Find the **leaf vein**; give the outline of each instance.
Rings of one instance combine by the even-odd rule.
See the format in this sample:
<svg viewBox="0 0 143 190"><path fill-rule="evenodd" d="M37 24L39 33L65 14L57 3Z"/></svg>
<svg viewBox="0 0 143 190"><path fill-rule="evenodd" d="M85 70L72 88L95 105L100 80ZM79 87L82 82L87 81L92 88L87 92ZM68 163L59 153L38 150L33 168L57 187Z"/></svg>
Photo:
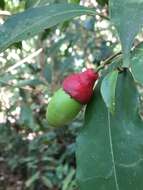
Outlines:
<svg viewBox="0 0 143 190"><path fill-rule="evenodd" d="M110 144L111 154L113 166L113 169L115 181L116 189L119 190L120 190L117 178L117 173L115 163L114 153L113 146L112 138L111 129L110 117L110 113L108 109L108 123L109 137Z"/></svg>
<svg viewBox="0 0 143 190"><path fill-rule="evenodd" d="M106 180L110 178L112 176L113 172L114 169L110 169L112 170L106 175L108 176L96 176L88 177L85 179L80 180L84 182L85 182L96 179L97 178L105 179Z"/></svg>
<svg viewBox="0 0 143 190"><path fill-rule="evenodd" d="M132 167L136 167L136 166L141 164L143 162L143 158L140 158L140 159L132 163L128 164L124 164L122 163L116 164L117 166L122 167L128 168Z"/></svg>

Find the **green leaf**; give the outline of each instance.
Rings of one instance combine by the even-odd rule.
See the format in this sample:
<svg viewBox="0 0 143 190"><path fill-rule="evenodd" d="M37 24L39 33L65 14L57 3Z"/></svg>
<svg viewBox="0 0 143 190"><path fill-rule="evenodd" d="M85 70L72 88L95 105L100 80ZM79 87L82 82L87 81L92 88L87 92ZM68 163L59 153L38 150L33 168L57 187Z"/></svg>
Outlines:
<svg viewBox="0 0 143 190"><path fill-rule="evenodd" d="M42 176L41 178L44 185L49 188L52 189L53 187L52 182L51 184L50 178L49 180L47 176Z"/></svg>
<svg viewBox="0 0 143 190"><path fill-rule="evenodd" d="M89 190L93 189L102 190L143 190L143 123L138 114L139 97L134 81L129 72L119 73L117 84L116 92L116 107L115 114L111 115L105 105L100 92L100 83L97 87L94 96L93 100L87 107L85 118L85 123L83 128L77 140L77 177L79 184L81 190Z"/></svg>
<svg viewBox="0 0 143 190"><path fill-rule="evenodd" d="M27 8L34 7L41 6L51 3L53 3L53 0L24 0L26 1L25 4L26 9Z"/></svg>
<svg viewBox="0 0 143 190"><path fill-rule="evenodd" d="M112 18L113 23L114 23L119 35L121 42L123 51L124 59L124 66L127 67L129 66L130 62L129 58L130 54L131 53L129 53L135 37L141 28L143 23L143 0L111 0L109 1L111 20Z"/></svg>
<svg viewBox="0 0 143 190"><path fill-rule="evenodd" d="M44 82L36 78L35 79L27 80L22 80L17 83L19 84L14 85L17 87L30 86L34 87L38 85L44 85Z"/></svg>
<svg viewBox="0 0 143 190"><path fill-rule="evenodd" d="M35 181L39 179L40 173L39 171L37 172L29 178L26 182L26 187L30 187Z"/></svg>
<svg viewBox="0 0 143 190"><path fill-rule="evenodd" d="M91 15L95 15L95 10L81 6L74 4L54 4L52 5L34 8L29 9L23 12L10 17L4 24L0 26L0 52L4 50L10 46L12 44L16 42L24 40L37 34L47 28L49 28L55 25L73 18L79 16L87 14Z"/></svg>
<svg viewBox="0 0 143 190"><path fill-rule="evenodd" d="M43 74L46 80L50 83L52 82L52 64L47 64L49 63L45 64L43 71Z"/></svg>
<svg viewBox="0 0 143 190"><path fill-rule="evenodd" d="M71 169L70 170L68 173L67 177L63 180L63 184L62 189L64 190L68 190L69 189L69 185L70 185L75 174L75 170L73 168Z"/></svg>
<svg viewBox="0 0 143 190"><path fill-rule="evenodd" d="M4 9L5 7L5 1L4 0L0 0L0 8Z"/></svg>
<svg viewBox="0 0 143 190"><path fill-rule="evenodd" d="M136 47L136 48L133 54L131 61L131 70L134 77L136 81L142 84L143 84L143 44L139 45L141 46Z"/></svg>
<svg viewBox="0 0 143 190"><path fill-rule="evenodd" d="M34 130L35 128L36 130L36 125L34 119L32 111L29 105L28 105L24 103L21 105L21 111L19 121L20 124L23 125L27 126Z"/></svg>
<svg viewBox="0 0 143 190"><path fill-rule="evenodd" d="M80 3L80 0L68 0L68 3L76 3L76 4Z"/></svg>
<svg viewBox="0 0 143 190"><path fill-rule="evenodd" d="M115 92L117 80L118 75L118 71L116 70L114 71L113 71L107 74L103 80L101 86L101 93L104 101L107 107L112 114L114 113L115 109Z"/></svg>
<svg viewBox="0 0 143 190"><path fill-rule="evenodd" d="M5 73L4 75L0 75L0 86L6 86L10 83L8 82L12 80L15 79L15 76L13 75L8 74L10 73Z"/></svg>
<svg viewBox="0 0 143 190"><path fill-rule="evenodd" d="M108 0L97 0L98 3L103 6L106 4L108 4Z"/></svg>

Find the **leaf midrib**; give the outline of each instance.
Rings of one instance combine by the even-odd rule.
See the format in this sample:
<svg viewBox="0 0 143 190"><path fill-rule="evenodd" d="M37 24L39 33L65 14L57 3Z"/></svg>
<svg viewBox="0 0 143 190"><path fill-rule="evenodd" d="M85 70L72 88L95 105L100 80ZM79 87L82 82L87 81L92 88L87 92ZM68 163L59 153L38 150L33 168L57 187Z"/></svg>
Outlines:
<svg viewBox="0 0 143 190"><path fill-rule="evenodd" d="M111 153L112 162L113 166L113 170L115 182L116 188L118 190L120 190L117 177L117 173L115 163L114 153L113 146L112 137L111 128L110 117L110 113L108 109L108 127L109 137L109 141Z"/></svg>

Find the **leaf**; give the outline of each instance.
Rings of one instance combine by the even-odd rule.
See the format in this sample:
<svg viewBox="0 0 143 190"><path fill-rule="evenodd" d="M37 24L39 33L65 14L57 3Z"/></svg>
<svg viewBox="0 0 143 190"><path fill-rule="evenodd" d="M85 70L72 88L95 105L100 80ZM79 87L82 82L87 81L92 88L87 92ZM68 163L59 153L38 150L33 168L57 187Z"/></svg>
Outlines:
<svg viewBox="0 0 143 190"><path fill-rule="evenodd" d="M69 189L69 185L70 185L75 174L75 170L73 168L71 169L70 170L67 175L67 177L63 180L63 184L62 189L64 190L68 190Z"/></svg>
<svg viewBox="0 0 143 190"><path fill-rule="evenodd" d="M110 0L109 2L111 19L115 25L116 28L118 32L121 42L123 51L124 59L124 66L127 67L128 67L130 63L129 56L130 53L129 53L135 37L137 34L141 29L143 22L143 0Z"/></svg>
<svg viewBox="0 0 143 190"><path fill-rule="evenodd" d="M53 44L48 50L48 54L51 55L53 55L58 52L56 51L60 51L59 50L61 46L61 45L65 43L67 39L65 38L61 38L61 39Z"/></svg>
<svg viewBox="0 0 143 190"><path fill-rule="evenodd" d="M52 182L51 184L50 178L49 180L47 176L42 176L41 178L44 185L49 188L52 189L53 187Z"/></svg>
<svg viewBox="0 0 143 190"><path fill-rule="evenodd" d="M118 75L118 71L116 70L114 71L113 71L107 74L103 80L101 86L101 93L104 101L107 107L111 113L114 113L115 109L115 92L117 79Z"/></svg>
<svg viewBox="0 0 143 190"><path fill-rule="evenodd" d="M10 83L8 82L12 80L16 78L15 77L14 75L11 75L7 73L3 74L5 75L0 75L0 86L6 86Z"/></svg>
<svg viewBox="0 0 143 190"><path fill-rule="evenodd" d="M133 54L131 61L131 70L134 77L136 81L142 84L143 84L143 44L139 45L141 46L136 47L136 48Z"/></svg>
<svg viewBox="0 0 143 190"><path fill-rule="evenodd" d="M47 82L51 83L52 81L52 65L47 63L47 65L46 63L43 70L43 74L45 78L47 81Z"/></svg>
<svg viewBox="0 0 143 190"><path fill-rule="evenodd" d="M25 125L29 127L34 130L36 129L36 125L34 119L32 111L29 105L28 105L24 103L21 105L21 111L19 121L21 125Z"/></svg>
<svg viewBox="0 0 143 190"><path fill-rule="evenodd" d="M74 63L74 57L72 56L68 56L61 62L59 62L60 69L62 73L64 73L68 70L73 70L74 66L75 66Z"/></svg>
<svg viewBox="0 0 143 190"><path fill-rule="evenodd" d="M97 1L101 6L105 6L103 5L108 4L108 0L97 0Z"/></svg>
<svg viewBox="0 0 143 190"><path fill-rule="evenodd" d="M117 91L116 98L116 108L114 116L110 115L102 99L100 92L100 83L97 87L93 100L87 107L84 126L77 140L77 150L76 154L77 160L77 177L79 184L81 190L89 190L93 189L104 190L142 190L143 186L143 179L142 181L143 174L143 123L140 118L138 114L138 106L139 104L138 99L139 97L134 81L129 72L119 73L116 91Z"/></svg>
<svg viewBox="0 0 143 190"><path fill-rule="evenodd" d="M0 8L3 9L5 8L5 2L6 1L2 0L0 2Z"/></svg>
<svg viewBox="0 0 143 190"><path fill-rule="evenodd" d="M16 83L16 87L30 86L34 87L40 85L44 85L44 82L43 81L38 79L39 78L35 78L35 79L24 80L20 80L18 83L17 85Z"/></svg>
<svg viewBox="0 0 143 190"><path fill-rule="evenodd" d="M29 178L26 182L26 187L30 187L35 181L39 179L40 173L39 171L37 172Z"/></svg>
<svg viewBox="0 0 143 190"><path fill-rule="evenodd" d="M35 7L47 4L49 3L49 0L26 0L25 5L26 8Z"/></svg>
<svg viewBox="0 0 143 190"><path fill-rule="evenodd" d="M1 52L7 48L12 44L16 42L24 40L33 36L37 34L47 28L49 28L55 25L73 18L79 16L87 14L91 15L95 15L95 10L81 6L74 4L54 4L52 5L34 8L29 9L23 12L10 17L4 24L0 26L0 52Z"/></svg>
<svg viewBox="0 0 143 190"><path fill-rule="evenodd" d="M68 0L68 3L76 3L76 4L80 3L80 0Z"/></svg>

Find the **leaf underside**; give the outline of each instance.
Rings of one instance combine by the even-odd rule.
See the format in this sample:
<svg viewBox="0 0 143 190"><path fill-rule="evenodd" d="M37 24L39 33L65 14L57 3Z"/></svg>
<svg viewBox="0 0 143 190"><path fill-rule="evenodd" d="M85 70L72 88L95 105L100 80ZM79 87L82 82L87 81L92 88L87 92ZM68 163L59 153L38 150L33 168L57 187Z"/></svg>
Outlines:
<svg viewBox="0 0 143 190"><path fill-rule="evenodd" d="M24 40L33 36L44 30L62 22L66 21L72 18L86 14L93 15L95 15L95 10L81 6L74 4L68 4L64 3L66 4L54 4L52 5L34 8L31 8L23 12L10 17L4 24L0 26L0 52L1 52L7 48L12 44L16 42Z"/></svg>
<svg viewBox="0 0 143 190"><path fill-rule="evenodd" d="M100 92L100 83L97 87L92 101L87 107L85 117L85 121L84 126L77 140L77 179L81 190L128 190L126 189L135 190L142 190L143 188L143 123L139 116L138 111L138 103L139 98L137 90L132 77L129 72L123 72L119 74L117 83L116 92L116 108L114 116L110 115L102 98Z"/></svg>

